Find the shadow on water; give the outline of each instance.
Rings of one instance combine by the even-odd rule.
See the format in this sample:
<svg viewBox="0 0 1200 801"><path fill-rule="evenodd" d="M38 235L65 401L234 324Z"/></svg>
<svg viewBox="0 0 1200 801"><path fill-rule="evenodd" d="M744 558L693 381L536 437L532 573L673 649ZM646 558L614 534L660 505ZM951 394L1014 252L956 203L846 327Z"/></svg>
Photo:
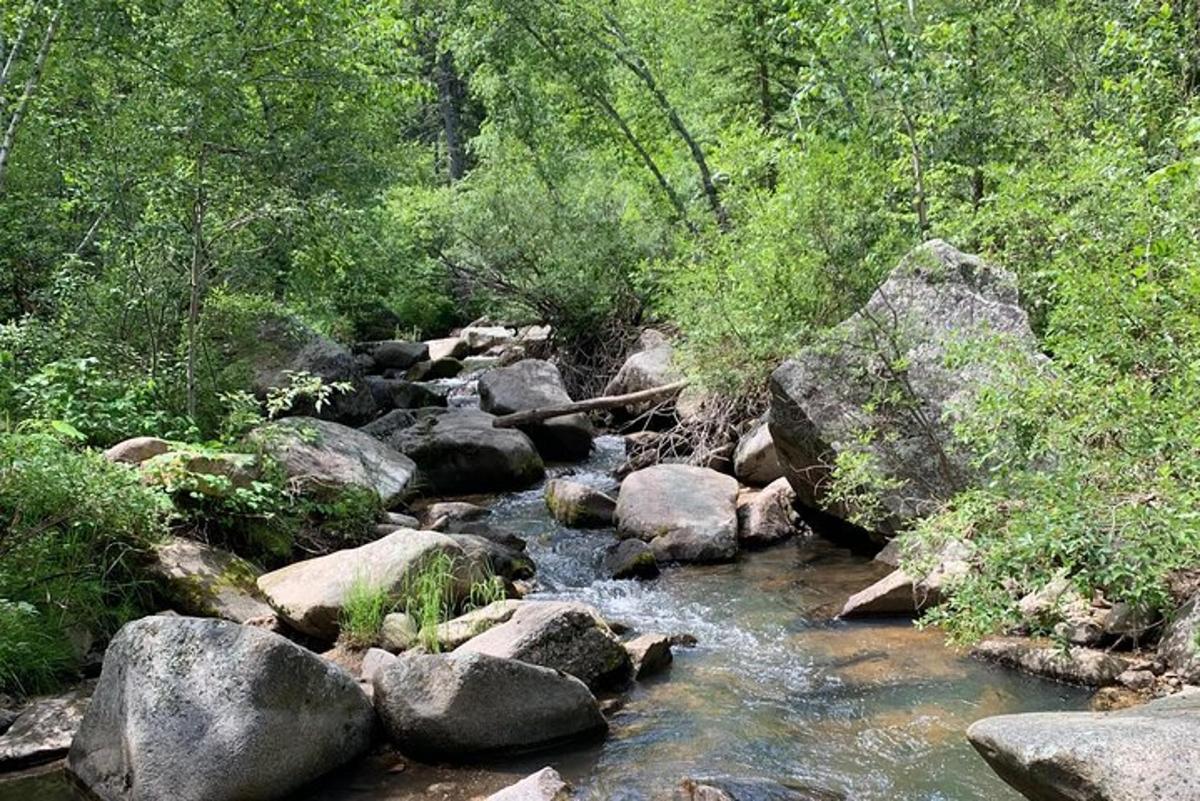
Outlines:
<svg viewBox="0 0 1200 801"><path fill-rule="evenodd" d="M521 532L538 567L539 598L583 600L637 632L687 633L697 637L697 647L677 650L675 662L666 674L630 687L612 718L610 735L601 743L460 770L407 764L394 755L376 754L296 795L297 801L400 801L404 799L467 799L481 797L547 764L555 767L590 799L664 799L685 776L721 774L764 777L826 788L863 801L1014 801L1020 798L999 781L966 743L964 729L980 717L1008 712L1084 708L1087 696L1080 690L1045 682L962 657L946 647L937 631L920 631L907 622L835 623L828 616L847 595L882 575L878 564L821 541L799 541L748 554L730 565L672 568L652 582L607 580L599 569L604 549L614 541L612 530L582 531L564 528L548 517L540 488L504 496L493 503L493 522ZM604 489L616 488L608 472L621 457L620 439L602 436L591 460L581 467L551 470ZM0 784L0 801L65 801L74 797L50 777L13 796Z"/></svg>

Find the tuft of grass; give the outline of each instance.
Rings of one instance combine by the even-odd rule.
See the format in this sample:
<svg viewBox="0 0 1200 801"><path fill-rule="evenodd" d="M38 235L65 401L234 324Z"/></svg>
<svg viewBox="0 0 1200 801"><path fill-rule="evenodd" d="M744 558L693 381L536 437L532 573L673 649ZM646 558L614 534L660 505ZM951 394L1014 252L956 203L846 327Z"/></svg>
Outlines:
<svg viewBox="0 0 1200 801"><path fill-rule="evenodd" d="M460 605L456 590L459 580L456 559L448 554L438 553L425 566L408 581L402 594L401 604L417 625L420 644L431 653L438 653L441 647L436 632L438 626L454 617L456 613L482 607L507 596L503 580L488 567L471 583L464 602Z"/></svg>
<svg viewBox="0 0 1200 801"><path fill-rule="evenodd" d="M381 587L360 576L352 582L344 598L340 621L341 637L346 644L356 647L369 647L378 644L384 619L393 609L395 604L387 588Z"/></svg>

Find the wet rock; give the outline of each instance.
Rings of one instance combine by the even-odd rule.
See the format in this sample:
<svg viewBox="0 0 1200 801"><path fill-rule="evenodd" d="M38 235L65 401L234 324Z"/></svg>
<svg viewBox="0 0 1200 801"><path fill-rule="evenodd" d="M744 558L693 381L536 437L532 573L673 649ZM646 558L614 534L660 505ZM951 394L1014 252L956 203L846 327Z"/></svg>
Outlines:
<svg viewBox="0 0 1200 801"><path fill-rule="evenodd" d="M1127 659L1095 648L1071 647L1065 650L1055 642L1019 637L1001 637L982 641L972 649L972 655L1027 672L1068 683L1089 686L1105 686L1113 684L1128 667Z"/></svg>
<svg viewBox="0 0 1200 801"><path fill-rule="evenodd" d="M29 703L14 719L0 740L0 771L11 771L56 760L66 754L81 723L89 703L89 690L79 689L62 695L36 699Z"/></svg>
<svg viewBox="0 0 1200 801"><path fill-rule="evenodd" d="M449 651L456 649L471 639L510 619L523 602L515 599L507 599L494 602L438 625L435 631L435 635L440 647L444 650Z"/></svg>
<svg viewBox="0 0 1200 801"><path fill-rule="evenodd" d="M389 369L406 369L419 362L430 359L428 346L421 342L411 342L400 340L383 340L381 341L357 343L353 349L356 353L361 353L370 357L378 368Z"/></svg>
<svg viewBox="0 0 1200 801"><path fill-rule="evenodd" d="M493 416L479 411L464 409L424 409L417 412L394 411L362 429L409 457L417 464L421 481L430 492L445 494L484 492L522 488L539 480L544 474L544 465L533 444L525 434L513 429L499 429L492 426Z"/></svg>
<svg viewBox="0 0 1200 801"><path fill-rule="evenodd" d="M194 492L213 498L227 498L236 490L249 487L260 475L258 459L252 454L218 452L189 448L181 448L149 458L139 464L142 482L148 485L161 487L170 492Z"/></svg>
<svg viewBox="0 0 1200 801"><path fill-rule="evenodd" d="M261 571L245 560L232 554L204 544L177 537L172 537L152 548L147 570L157 581L160 592L175 609L186 614L204 617L216 617L240 623L272 616L274 612L258 590L256 583Z"/></svg>
<svg viewBox="0 0 1200 801"><path fill-rule="evenodd" d="M785 478L779 478L760 491L738 492L738 539L744 546L764 546L783 541L797 533L801 524L795 508L795 491Z"/></svg>
<svg viewBox="0 0 1200 801"><path fill-rule="evenodd" d="M323 640L335 640L339 630L339 620L347 593L357 581L396 595L435 558L442 554L455 560L459 577L456 593L464 594L469 586L469 578L475 571L462 548L447 536L435 532L400 529L394 533L362 546L299 562L261 576L258 580L258 587L280 618L298 631Z"/></svg>
<svg viewBox="0 0 1200 801"><path fill-rule="evenodd" d="M973 724L967 731L969 741L1003 780L1034 801L1132 801L1200 798L1200 749L1195 745L1200 734L1200 693L1194 692L1155 701L1139 707L1108 713L1069 712L1008 715L986 718Z"/></svg>
<svg viewBox="0 0 1200 801"><path fill-rule="evenodd" d="M930 512L974 480L969 455L954 444L954 409L967 404L989 377L989 365L978 360L947 360L947 348L975 338L1001 342L1026 359L1032 372L1043 365L1026 313L1019 304L1016 277L935 239L912 250L872 296L864 308L778 368L772 376L770 426L782 467L804 504L819 508L826 493L829 473L838 455L850 448L866 451L884 477L895 485L881 492L882 515L873 528L889 537ZM907 394L904 404L876 403L880 396L899 387ZM835 505L830 512L848 519L857 510ZM899 382L891 366L904 363L903 381ZM867 431L878 433L865 445L861 435Z"/></svg>
<svg viewBox="0 0 1200 801"><path fill-rule="evenodd" d="M426 407L443 407L447 405L447 397L426 385L401 379L391 379L380 376L368 376L365 380L377 405L381 410L421 408Z"/></svg>
<svg viewBox="0 0 1200 801"><path fill-rule="evenodd" d="M1200 636L1200 595L1196 595L1179 609L1164 630L1158 646L1158 654L1167 666L1189 684L1200 684L1200 647L1197 643Z"/></svg>
<svg viewBox="0 0 1200 801"><path fill-rule="evenodd" d="M636 538L650 543L659 562L715 562L732 560L737 554L737 523L736 498L738 487L735 479L708 469L684 465L664 464L637 471L627 477L621 487L616 512L618 535L623 538Z"/></svg>
<svg viewBox="0 0 1200 801"><path fill-rule="evenodd" d="M734 456L734 475L741 481L747 484L757 486L766 486L783 477L783 470L779 462L775 447L767 421L764 419L756 424L740 438L737 444Z"/></svg>
<svg viewBox="0 0 1200 801"><path fill-rule="evenodd" d="M385 650L392 653L396 653L408 650L418 645L420 633L418 625L411 616L403 612L392 612L385 616L380 629L380 646Z"/></svg>
<svg viewBox="0 0 1200 801"><path fill-rule="evenodd" d="M250 433L250 439L277 461L289 477L303 489L319 496L333 489L359 488L374 491L385 506L394 505L412 493L417 469L413 460L365 433L336 423L312 418L292 417L263 426Z"/></svg>
<svg viewBox="0 0 1200 801"><path fill-rule="evenodd" d="M172 449L171 444L165 440L155 437L144 436L128 439L114 445L105 451L104 455L109 461L128 464L139 464L153 457L166 453Z"/></svg>
<svg viewBox="0 0 1200 801"><path fill-rule="evenodd" d="M101 801L140 801L145 798L178 801L264 801L287 797L300 786L361 754L369 747L375 718L368 700L349 674L279 635L222 621L150 616L126 625L110 644L98 686L68 756L67 769Z"/></svg>
<svg viewBox="0 0 1200 801"><path fill-rule="evenodd" d="M625 648L631 658L633 677L639 680L664 670L669 667L673 659L671 647L671 638L667 635L648 633L639 636L625 643Z"/></svg>
<svg viewBox="0 0 1200 801"><path fill-rule="evenodd" d="M566 391L557 367L546 361L534 359L527 359L506 367L491 370L479 379L480 409L491 414L502 415L568 403L572 400ZM591 449L594 432L585 414L573 414L520 427L533 441L543 458L554 460L577 461L586 458Z"/></svg>
<svg viewBox="0 0 1200 801"><path fill-rule="evenodd" d="M487 754L545 747L601 733L607 728L594 697L579 679L522 661L460 651L448 655L406 654L374 678L375 706L390 738L406 753L419 757L460 761Z"/></svg>
<svg viewBox="0 0 1200 801"><path fill-rule="evenodd" d="M421 515L421 519L426 526L432 526L444 519L447 523L463 521L475 521L483 519L491 515L491 510L471 503L463 502L438 502L430 505L424 509Z"/></svg>
<svg viewBox="0 0 1200 801"><path fill-rule="evenodd" d="M790 786L764 778L711 777L695 779L685 779L675 791L674 801L844 801L844 797L838 794L813 788Z"/></svg>
<svg viewBox="0 0 1200 801"><path fill-rule="evenodd" d="M461 337L449 337L433 340L429 340L425 342L428 352L428 360L437 361L446 358L451 358L460 360L470 355L470 347L467 341Z"/></svg>
<svg viewBox="0 0 1200 801"><path fill-rule="evenodd" d="M617 501L599 490L584 484L563 479L551 479L546 485L544 493L547 506L554 518L565 525L582 528L612 526Z"/></svg>
<svg viewBox="0 0 1200 801"><path fill-rule="evenodd" d="M636 350L625 361L618 372L605 388L604 392L606 396L627 394L669 384L681 379L683 375L673 364L673 346L665 334L648 328L641 334ZM639 415L645 413L658 404L661 399L653 400L627 406L625 410L628 415Z"/></svg>
<svg viewBox="0 0 1200 801"><path fill-rule="evenodd" d="M554 769L547 767L510 786L489 796L485 801L569 801L572 796L572 789Z"/></svg>
<svg viewBox="0 0 1200 801"><path fill-rule="evenodd" d="M526 601L519 606L510 619L467 641L456 652L478 653L523 661L571 674L592 688L611 685L627 678L631 668L628 654L596 610L583 604L564 602Z"/></svg>
<svg viewBox="0 0 1200 801"><path fill-rule="evenodd" d="M660 572L657 560L650 546L641 540L630 539L619 542L609 547L604 556L603 565L605 572L613 578L618 579L638 578L643 579L655 578Z"/></svg>

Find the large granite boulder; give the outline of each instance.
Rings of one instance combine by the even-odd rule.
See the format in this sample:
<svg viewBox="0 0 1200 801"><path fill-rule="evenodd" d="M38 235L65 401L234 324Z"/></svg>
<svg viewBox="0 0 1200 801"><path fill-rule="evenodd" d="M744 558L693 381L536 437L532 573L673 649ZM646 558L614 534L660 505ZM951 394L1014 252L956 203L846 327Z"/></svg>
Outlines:
<svg viewBox="0 0 1200 801"><path fill-rule="evenodd" d="M523 488L539 480L544 474L544 465L533 444L525 434L517 430L496 428L491 424L495 417L484 412L467 409L424 409L414 412L396 410L361 429L409 457L417 464L422 485L432 493L455 494Z"/></svg>
<svg viewBox="0 0 1200 801"><path fill-rule="evenodd" d="M357 343L353 349L355 353L369 356L377 368L404 370L419 362L430 359L429 348L425 343L400 340L383 340L379 341Z"/></svg>
<svg viewBox="0 0 1200 801"><path fill-rule="evenodd" d="M439 655L407 653L374 676L374 702L388 735L404 752L420 757L460 761L498 752L524 751L554 745L603 732L607 726L590 691L580 680L557 671L517 660L461 651Z"/></svg>
<svg viewBox="0 0 1200 801"><path fill-rule="evenodd" d="M250 439L280 464L289 477L304 490L319 495L326 491L356 487L373 490L387 507L398 503L412 492L417 467L413 460L370 435L337 423L306 417L291 417L265 425L250 433Z"/></svg>
<svg viewBox="0 0 1200 801"><path fill-rule="evenodd" d="M369 701L349 674L285 638L263 630L222 621L163 616L145 618L126 625L110 644L96 691L69 753L67 769L101 801L265 801L287 797L303 784L343 764L365 751L371 743L374 715Z"/></svg>
<svg viewBox="0 0 1200 801"><path fill-rule="evenodd" d="M825 497L832 467L843 454L868 459L887 485L876 501L854 507L832 505L831 513L860 521L885 535L894 535L972 482L971 458L956 445L952 433L957 413L988 379L990 358L999 348L1027 362L1031 371L1043 365L1026 313L1019 305L1015 276L935 239L909 253L862 309L774 371L771 381L770 429L782 467L804 504L817 507ZM979 353L966 353L964 347L977 343Z"/></svg>
<svg viewBox="0 0 1200 801"><path fill-rule="evenodd" d="M527 359L509 366L491 370L479 379L480 408L484 411L498 416L568 403L572 400L566 391L557 367L545 360ZM586 458L591 449L594 432L586 414L572 414L520 427L533 441L542 457L552 460L577 461Z"/></svg>
<svg viewBox="0 0 1200 801"><path fill-rule="evenodd" d="M630 670L630 658L620 642L595 609L579 603L539 601L525 601L517 608L509 620L491 628L460 646L457 652L476 653L519 660L569 673L593 688L610 685L628 678Z"/></svg>
<svg viewBox="0 0 1200 801"><path fill-rule="evenodd" d="M365 545L298 562L261 576L256 584L282 620L304 634L327 641L335 639L339 631L339 619L348 593L357 582L386 591L394 597L401 595L411 582L437 558L447 557L455 562L457 585L454 589L461 598L469 591L471 578L479 572L470 562L462 547L446 536L435 532L399 529L393 533Z"/></svg>
<svg viewBox="0 0 1200 801"><path fill-rule="evenodd" d="M738 487L736 479L707 468L675 464L662 464L634 472L627 477L621 487L616 508L618 535L623 538L636 538L649 542L659 562L715 562L732 560L736 556L738 528L736 502Z"/></svg>
<svg viewBox="0 0 1200 801"><path fill-rule="evenodd" d="M174 610L191 615L222 618L238 623L269 620L274 613L257 588L256 582L261 572L254 565L235 555L202 543L178 537L171 537L152 547L147 572L156 579L157 589Z"/></svg>
<svg viewBox="0 0 1200 801"><path fill-rule="evenodd" d="M980 719L967 730L968 739L1000 777L1032 801L1136 801L1200 799L1200 691L1190 691L1130 709L1106 713L1068 712L1005 715Z"/></svg>
<svg viewBox="0 0 1200 801"><path fill-rule="evenodd" d="M432 389L429 385L398 378L386 378L381 376L371 375L365 379L379 409L384 410L448 406L446 395Z"/></svg>
<svg viewBox="0 0 1200 801"><path fill-rule="evenodd" d="M767 486L784 476L767 420L762 420L757 423L739 439L734 455L734 474L740 481L753 486Z"/></svg>

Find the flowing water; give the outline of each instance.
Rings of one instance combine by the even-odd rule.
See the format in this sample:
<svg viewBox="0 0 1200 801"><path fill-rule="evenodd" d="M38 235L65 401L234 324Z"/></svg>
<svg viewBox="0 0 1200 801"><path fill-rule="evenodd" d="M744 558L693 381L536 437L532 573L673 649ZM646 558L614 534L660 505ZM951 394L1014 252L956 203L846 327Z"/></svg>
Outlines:
<svg viewBox="0 0 1200 801"><path fill-rule="evenodd" d="M828 789L860 801L1010 801L1020 798L996 778L965 741L964 730L976 718L1008 712L1083 708L1084 693L955 655L936 632L916 630L909 622L833 623L829 616L847 596L882 574L878 565L812 538L744 555L733 565L673 567L651 582L603 579L599 560L614 538L612 530L579 531L557 525L545 510L541 487L495 499L491 521L522 533L538 569L538 598L579 600L597 606L605 617L638 632L687 633L698 639L695 648L677 648L674 664L666 673L636 684L617 698L609 735L602 742L472 769L416 765L379 753L297 795L298 801L396 801L421 798L456 800L482 796L546 764L554 766L590 799L654 799L667 797L683 777L724 775L767 778ZM609 473L623 455L619 437L600 437L591 459L584 465L550 471L608 490L617 488ZM60 773L52 772L20 782L0 783L0 801L75 801Z"/></svg>

